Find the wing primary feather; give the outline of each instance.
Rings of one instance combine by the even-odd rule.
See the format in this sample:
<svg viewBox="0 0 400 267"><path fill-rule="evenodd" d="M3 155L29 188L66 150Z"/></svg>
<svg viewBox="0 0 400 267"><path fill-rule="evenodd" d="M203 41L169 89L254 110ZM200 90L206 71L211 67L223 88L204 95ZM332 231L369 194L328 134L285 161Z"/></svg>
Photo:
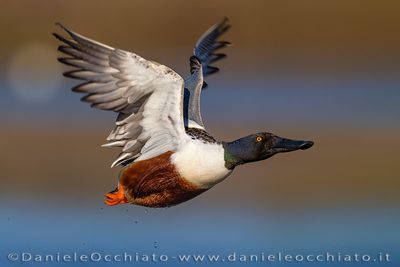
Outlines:
<svg viewBox="0 0 400 267"><path fill-rule="evenodd" d="M53 36L57 39L69 46L80 51L81 51L81 49L79 45L75 42L71 40L66 39L66 38L61 35L57 33L53 33Z"/></svg>
<svg viewBox="0 0 400 267"><path fill-rule="evenodd" d="M219 68L211 65L214 63L226 57L226 54L217 52L221 49L230 45L230 42L219 40L219 38L231 28L227 17L225 17L222 21L212 26L205 32L201 36L196 43L194 48L193 55L190 59L190 76L185 81L185 86L186 90L183 107L184 107L184 120L187 127L190 121L195 122L200 127L204 129L204 125L202 121L200 109L200 92L208 86L204 79L207 76L218 72ZM201 70L199 73L198 69L200 65Z"/></svg>
<svg viewBox="0 0 400 267"><path fill-rule="evenodd" d="M216 67L210 65L226 57L226 54L220 53L216 53L216 51L231 45L231 42L223 41L219 40L220 37L228 31L231 27L228 18L225 17L221 22L214 25L207 30L198 40L194 49L194 55L198 57L202 65L203 71L203 75L206 76L216 73L219 69Z"/></svg>
<svg viewBox="0 0 400 267"><path fill-rule="evenodd" d="M210 75L218 72L219 70L219 68L217 67L207 66L205 70L205 75Z"/></svg>
<svg viewBox="0 0 400 267"><path fill-rule="evenodd" d="M56 23L56 25L60 27L67 33L77 42L82 44L93 49L97 50L98 52L107 53L114 50L114 48L89 39L81 35L70 30L64 26L60 23Z"/></svg>
<svg viewBox="0 0 400 267"><path fill-rule="evenodd" d="M98 58L91 55L83 52L79 50L73 48L69 46L64 45L60 45L57 50L65 54L73 57L77 59L81 59L86 61L92 64L96 65L105 66L109 66L109 64L108 60Z"/></svg>

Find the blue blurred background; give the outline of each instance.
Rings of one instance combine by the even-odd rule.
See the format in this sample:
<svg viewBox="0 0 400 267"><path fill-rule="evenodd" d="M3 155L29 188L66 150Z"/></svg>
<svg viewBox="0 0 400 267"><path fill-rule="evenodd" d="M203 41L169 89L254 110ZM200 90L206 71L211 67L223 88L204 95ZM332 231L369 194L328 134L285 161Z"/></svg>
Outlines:
<svg viewBox="0 0 400 267"><path fill-rule="evenodd" d="M271 253L308 254L330 253L391 254L391 263L354 263L336 262L333 266L400 266L400 167L399 162L400 134L400 36L398 32L400 4L396 1L316 1L311 0L289 1L72 1L42 1L3 1L0 13L0 123L0 168L1 172L0 201L0 266L36 266L42 264L31 262L11 262L6 258L9 252L29 252L38 254L103 252L108 253L151 253L175 255L180 253L245 254ZM53 23L61 22L75 31L109 45L130 51L169 66L184 76L188 73L188 58L196 40L207 28L225 17L229 17L233 29L223 38L235 44L225 50L229 57L218 64L222 71L206 80L210 87L203 93L202 108L207 129L219 140L231 140L258 131L269 131L285 137L315 140L315 146L311 150L275 156L269 160L239 167L229 179L189 202L167 209L149 209L133 206L108 207L103 204L103 194L115 188L118 170L109 167L119 151L99 148L113 126L115 114L92 109L79 101L80 96L69 91L74 82L61 76L66 69L56 61L58 43L50 34L59 30ZM296 263L274 262L271 266L324 266L332 263ZM267 263L223 263L227 265L262 265ZM96 266L115 266L121 263L91 263ZM47 266L68 265L64 263L46 263ZM167 262L164 266L176 266L177 262Z"/></svg>

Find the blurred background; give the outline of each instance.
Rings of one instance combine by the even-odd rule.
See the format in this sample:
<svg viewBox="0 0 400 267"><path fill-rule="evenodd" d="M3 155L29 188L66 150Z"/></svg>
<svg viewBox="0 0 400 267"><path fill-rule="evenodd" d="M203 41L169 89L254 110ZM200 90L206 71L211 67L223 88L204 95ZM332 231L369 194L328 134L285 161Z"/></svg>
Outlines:
<svg viewBox="0 0 400 267"><path fill-rule="evenodd" d="M390 253L393 262L378 266L399 266L400 260L400 168L398 152L400 148L400 51L399 18L400 5L399 1L322 1L310 0L288 1L39 1L2 1L0 12L0 152L1 185L0 190L0 262L2 266L21 266L7 260L7 253L28 251L39 253L92 251L160 253L260 253L317 253L326 251L348 253ZM70 91L75 82L62 77L61 73L67 69L56 61L58 43L50 34L61 31L54 22L61 22L72 30L109 45L133 52L171 67L184 77L188 74L188 60L197 39L205 30L226 16L234 27L223 37L234 45L224 50L228 58L217 64L221 72L206 79L210 88L203 92L202 104L203 118L210 133L220 140L231 140L257 131L269 131L289 138L310 139L316 142L310 150L275 156L269 160L238 167L229 178L209 191L190 201L169 209L149 209L133 206L108 207L103 204L103 194L115 188L119 168L110 169L110 165L120 151L100 147L114 124L115 114L93 109L78 100L81 96ZM338 263L334 266L353 266L348 263ZM95 266L114 266L104 262ZM289 266L284 263L274 263L275 266ZM296 266L318 265L300 263ZM257 264L248 262L237 265Z"/></svg>

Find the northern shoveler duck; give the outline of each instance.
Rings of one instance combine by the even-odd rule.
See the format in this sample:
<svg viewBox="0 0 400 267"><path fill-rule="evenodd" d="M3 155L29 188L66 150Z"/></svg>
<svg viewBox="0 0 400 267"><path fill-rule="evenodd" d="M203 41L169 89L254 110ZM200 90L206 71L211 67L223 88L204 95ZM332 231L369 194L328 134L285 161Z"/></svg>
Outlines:
<svg viewBox="0 0 400 267"><path fill-rule="evenodd" d="M194 49L194 54L190 59L190 76L185 80L170 68L153 61L147 60L134 53L128 52L105 45L76 33L58 24L70 36L66 38L54 32L54 36L63 43L57 49L68 56L58 58L61 63L74 67L73 71L65 72L64 76L85 81L74 87L73 91L86 94L82 99L93 107L118 113L115 127L108 137L104 147L121 147L122 151L118 158L113 162L112 167L119 165L124 166L120 172L118 185L115 190L107 194L105 203L109 205L128 203L151 207L166 207L184 202L206 191L229 176L238 165L267 159L278 153L308 149L314 144L310 141L299 141L283 138L268 132L255 133L231 142L217 141L205 130L200 111L200 94L207 85L203 78L220 70L211 64L225 57L225 54L215 52L230 44L218 39L231 27L225 19L206 31L197 42Z"/></svg>

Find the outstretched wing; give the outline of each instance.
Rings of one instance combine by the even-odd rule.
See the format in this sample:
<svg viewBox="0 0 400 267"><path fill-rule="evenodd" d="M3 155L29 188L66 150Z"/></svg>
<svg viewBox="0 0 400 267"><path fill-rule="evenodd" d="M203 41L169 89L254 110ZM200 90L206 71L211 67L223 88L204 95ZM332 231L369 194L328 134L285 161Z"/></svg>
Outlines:
<svg viewBox="0 0 400 267"><path fill-rule="evenodd" d="M229 42L223 41L218 40L221 36L229 30L231 26L229 23L227 18L224 18L221 22L214 25L207 30L198 40L196 44L193 52L195 56L199 59L202 65L202 70L204 77L215 73L219 71L220 68L210 65L226 57L226 54L217 52L219 50L231 44ZM207 84L204 84L203 88L207 86Z"/></svg>
<svg viewBox="0 0 400 267"><path fill-rule="evenodd" d="M193 53L194 54L190 59L190 75L185 79L184 116L185 126L204 129L205 128L201 117L200 102L200 97L202 89L206 87L207 85L203 78L219 71L219 69L211 64L226 57L226 55L222 53L217 53L216 51L229 45L229 42L218 40L220 36L224 34L232 26L228 24L228 20L227 18L209 28L199 39L196 44Z"/></svg>
<svg viewBox="0 0 400 267"><path fill-rule="evenodd" d="M119 113L117 119L115 127L107 139L108 143L102 146L113 147L122 147L122 152L112 166L152 158L168 151L174 151L182 140L188 138L185 132L182 113L183 85L183 79L171 69L163 65L145 59L135 54L107 46L78 34L60 25L72 39L68 39L56 33L53 35L63 43L58 49L68 57L59 57L59 61L74 68L74 69L63 74L68 77L79 79L84 81L73 88L73 91L86 94L81 100L89 103L94 107L105 110L111 110Z"/></svg>

